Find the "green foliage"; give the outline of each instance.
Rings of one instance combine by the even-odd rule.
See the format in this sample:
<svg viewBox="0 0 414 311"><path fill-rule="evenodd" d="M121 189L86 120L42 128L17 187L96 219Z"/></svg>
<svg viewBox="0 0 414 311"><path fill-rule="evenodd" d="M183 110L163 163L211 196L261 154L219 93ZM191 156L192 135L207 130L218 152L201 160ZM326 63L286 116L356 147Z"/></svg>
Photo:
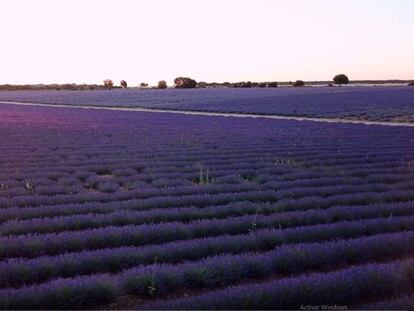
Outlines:
<svg viewBox="0 0 414 311"><path fill-rule="evenodd" d="M174 80L175 88L194 88L197 86L197 82L195 80L188 77L178 77Z"/></svg>
<svg viewBox="0 0 414 311"><path fill-rule="evenodd" d="M109 79L106 79L102 82L104 83L104 87L107 89L112 89L113 87L113 81Z"/></svg>
<svg viewBox="0 0 414 311"><path fill-rule="evenodd" d="M165 89L167 88L167 84L165 80L162 80L158 82L157 88L160 89Z"/></svg>
<svg viewBox="0 0 414 311"><path fill-rule="evenodd" d="M270 87L278 87L278 82L272 81L274 82L269 82L267 86Z"/></svg>
<svg viewBox="0 0 414 311"><path fill-rule="evenodd" d="M349 82L349 78L344 74L340 74L336 75L333 79L333 82L336 84L342 85L343 84L348 84Z"/></svg>
<svg viewBox="0 0 414 311"><path fill-rule="evenodd" d="M293 85L295 87L301 87L305 86L305 82L301 80L298 80L294 82Z"/></svg>

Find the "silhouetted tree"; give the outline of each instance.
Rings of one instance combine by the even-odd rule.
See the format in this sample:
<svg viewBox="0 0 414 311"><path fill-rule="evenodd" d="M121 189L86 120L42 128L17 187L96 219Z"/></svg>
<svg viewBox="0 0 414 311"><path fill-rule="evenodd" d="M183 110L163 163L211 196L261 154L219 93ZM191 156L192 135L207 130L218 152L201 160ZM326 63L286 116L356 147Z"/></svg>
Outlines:
<svg viewBox="0 0 414 311"><path fill-rule="evenodd" d="M293 85L295 87L303 87L305 84L305 82L301 80L298 80L294 82Z"/></svg>
<svg viewBox="0 0 414 311"><path fill-rule="evenodd" d="M194 88L197 86L197 82L193 79L186 77L176 77L178 78L174 79L175 88Z"/></svg>
<svg viewBox="0 0 414 311"><path fill-rule="evenodd" d="M263 82L259 83L258 84L258 85L260 88L267 87L267 84Z"/></svg>
<svg viewBox="0 0 414 311"><path fill-rule="evenodd" d="M201 81L202 82L198 82L197 85L198 88L205 88L209 85L208 84L207 82Z"/></svg>
<svg viewBox="0 0 414 311"><path fill-rule="evenodd" d="M165 80L162 80L158 82L157 88L160 89L165 89L167 88L167 84Z"/></svg>
<svg viewBox="0 0 414 311"><path fill-rule="evenodd" d="M347 84L349 83L349 79L348 78L345 74L340 74L336 75L333 79L333 81L335 84L339 84L341 86L343 84Z"/></svg>
<svg viewBox="0 0 414 311"><path fill-rule="evenodd" d="M123 88L127 88L127 82L125 80L121 80L120 83L121 87Z"/></svg>
<svg viewBox="0 0 414 311"><path fill-rule="evenodd" d="M65 90L72 90L81 89L83 88L76 86L78 85L71 83L73 84L65 83L67 84L62 84L60 87L60 89Z"/></svg>
<svg viewBox="0 0 414 311"><path fill-rule="evenodd" d="M140 87L144 88L149 86L148 85L148 84L143 82L141 84L140 82Z"/></svg>
<svg viewBox="0 0 414 311"><path fill-rule="evenodd" d="M269 82L268 85L268 87L278 87L278 83L276 82Z"/></svg>
<svg viewBox="0 0 414 311"><path fill-rule="evenodd" d="M414 81L409 83L408 82L408 86L414 86Z"/></svg>
<svg viewBox="0 0 414 311"><path fill-rule="evenodd" d="M112 89L113 87L113 81L109 79L106 79L102 82L104 83L104 87L107 89Z"/></svg>

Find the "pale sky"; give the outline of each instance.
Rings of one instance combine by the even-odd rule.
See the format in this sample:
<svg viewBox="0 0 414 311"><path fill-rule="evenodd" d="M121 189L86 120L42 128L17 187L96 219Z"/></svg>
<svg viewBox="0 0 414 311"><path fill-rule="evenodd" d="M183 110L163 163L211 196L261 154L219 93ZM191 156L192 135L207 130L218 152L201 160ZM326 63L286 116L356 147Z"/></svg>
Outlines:
<svg viewBox="0 0 414 311"><path fill-rule="evenodd" d="M346 73L351 79L414 79L414 0L178 0L0 0L0 83L100 83L107 78L113 79L116 84L123 78L132 86L144 81L152 84L164 78L170 85L175 77L183 75L192 77L198 81L252 81L329 80L337 73Z"/></svg>

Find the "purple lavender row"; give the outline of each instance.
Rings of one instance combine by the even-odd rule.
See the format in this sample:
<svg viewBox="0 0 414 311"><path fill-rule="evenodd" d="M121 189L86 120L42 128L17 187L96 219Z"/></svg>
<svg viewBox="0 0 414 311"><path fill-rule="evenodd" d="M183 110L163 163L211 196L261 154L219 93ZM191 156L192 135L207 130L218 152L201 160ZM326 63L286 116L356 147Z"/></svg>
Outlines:
<svg viewBox="0 0 414 311"><path fill-rule="evenodd" d="M37 172L39 168L50 167L67 171L77 164L81 161L83 168L90 170L99 170L103 169L120 170L125 168L137 166L142 167L159 167L159 172L169 164L173 165L178 171L185 169L187 161L197 161L197 159L203 158L207 164L212 165L224 166L232 163L232 159L238 159L240 163L246 161L252 163L263 164L267 163L260 160L270 153L282 154L286 153L302 162L307 162L311 165L315 165L317 160L321 161L324 164L333 164L329 161L333 159L326 154L330 152L337 155L336 161L337 165L358 165L365 164L369 166L381 164L381 158L383 162L396 161L398 155L403 155L399 150L391 154L386 148L363 151L359 145L358 148L347 147L343 154L338 154L337 150L332 150L325 145L318 146L314 146L304 149L294 149L272 143L267 145L259 144L235 144L236 140L230 140L225 143L234 145L232 150L226 149L222 151L217 150L209 150L201 147L195 150L188 147L176 151L171 149L158 151L154 149L151 153L151 161L145 157L139 161L127 154L120 156L121 163L116 161L116 150L109 152L102 151L100 147L96 147L95 151L90 149L76 151L72 150L68 156L67 151L56 151L50 155L50 151L38 155L37 166L32 163L27 163L25 169L29 172ZM182 155L182 159L171 158L172 153ZM367 153L373 156L365 162L362 160ZM407 151L411 151L413 147L407 146L403 154L407 154ZM10 164L16 164L20 162L13 159L9 159ZM91 152L96 152L92 160L88 158ZM241 154L237 151L242 149L245 153ZM134 153L143 153L138 150ZM9 171L14 171L9 168L5 169ZM73 159L67 159L70 155ZM19 172L14 172L17 176ZM223 151L227 151L224 155ZM347 158L343 157L347 154ZM99 160L98 164L95 160Z"/></svg>
<svg viewBox="0 0 414 311"><path fill-rule="evenodd" d="M341 240L324 243L296 244L284 246L265 253L248 253L237 255L224 255L209 257L200 261L186 262L177 265L156 264L129 269L117 275L102 275L54 280L43 284L11 289L0 289L0 309L24 309L29 306L33 309L51 309L63 306L71 308L90 307L100 303L107 303L120 295L130 295L154 297L161 297L181 290L211 288L234 284L244 280L253 279L274 275L289 275L299 269L306 272L328 267L345 267L352 264L359 264L380 259L390 259L409 254L414 250L414 232L375 236L351 240ZM174 306L178 305L200 307L194 304L201 300L203 304L209 300L203 296L211 297L217 293L159 304L155 303L155 307ZM322 274L315 274L311 276L325 279L332 275L342 275L355 269L369 273L371 267L381 267L385 265L368 265ZM281 284L294 281L294 285L306 281L308 277L300 275L289 279L282 279L271 284ZM402 262L388 264L394 278L386 281L398 281L398 271ZM404 281L412 272L412 261L407 261L404 265ZM269 286L265 283L256 285L253 295ZM244 309L240 296L236 305L231 305L232 309ZM214 308L221 307L222 299L220 295L215 300ZM360 284L357 277L346 280L354 286ZM244 287L226 289L225 292L233 296L236 289ZM319 294L318 299L326 299L330 297ZM293 286L292 290L301 291L301 287ZM313 286L317 287L324 283L319 281ZM364 286L374 286L373 281ZM102 297L102 290L108 294ZM375 291L371 291L369 296L374 295ZM411 267L407 269L409 262ZM65 300L60 301L57 297Z"/></svg>
<svg viewBox="0 0 414 311"><path fill-rule="evenodd" d="M184 241L171 242L166 244L140 247L136 248L130 247L115 249L107 249L60 255L56 257L44 257L29 260L17 258L9 261L0 262L0 286L14 286L25 283L42 282L51 278L64 277L102 272L113 272L141 264L149 264L156 258L161 262L176 262L199 259L203 257L224 253L238 253L248 251L266 250L288 242L299 242L293 238L296 230L285 231L287 241L282 240L280 229L256 229L249 233L240 235L216 237ZM344 215L350 219L361 216L360 212L370 215L381 212L381 208L366 208L348 215L348 208L341 207L321 215L314 211L308 214L297 212L280 215L280 227L293 225L289 222L305 221L309 224L316 220L340 219ZM409 207L403 205L399 207L395 205L391 212L391 215L404 215ZM315 239L320 240L335 238L335 229L331 226L324 229L333 232ZM315 228L310 228L307 235L303 236L303 241L314 241ZM382 209L382 216L390 215L390 209ZM355 237L362 232L357 231L345 237ZM375 234L381 232L373 230L361 234ZM395 228L389 228L391 233ZM339 224L343 226L344 222Z"/></svg>
<svg viewBox="0 0 414 311"><path fill-rule="evenodd" d="M229 185L222 185L210 184L202 188L188 187L183 187L175 189L161 189L159 190L153 189L151 193L142 191L122 192L115 193L119 199L125 200L129 198L138 197L144 198L151 195L165 195L170 193L183 194L188 194L204 192L213 193L221 192L221 187L232 187ZM73 201L79 201L82 196L87 202L92 199L86 200L85 193L77 195L73 194L69 196L56 196L52 197L46 196L42 198L42 196L32 196L15 198L15 203L27 205L27 202L32 201L36 202L40 202L32 205L36 205L44 203L45 199L48 203L57 202L64 203L66 197L70 198ZM265 189L269 187L274 187L282 189L289 188L289 182L294 187L295 180L291 181L287 181L285 186L280 182L268 181L260 185L261 188ZM102 193L91 194L91 198L102 200L109 201L108 194ZM256 174L254 171L249 171L245 173L247 177L249 174L255 178ZM312 175L308 176L308 175L296 177L302 179L306 177L311 180ZM257 188L260 186L255 184L250 184L250 188ZM387 183L393 181L389 178L387 178ZM233 181L234 182L240 182L240 178ZM9 199L7 205L13 204ZM243 187L247 188L247 185L239 186L237 187ZM342 179L338 179L339 185ZM347 177L343 177L345 181ZM408 176L407 178L407 182L409 182ZM228 182L227 180L223 180L224 182ZM316 183L313 187L317 187ZM94 182L90 180L89 183ZM362 172L358 173L362 175Z"/></svg>
<svg viewBox="0 0 414 311"><path fill-rule="evenodd" d="M34 179L33 175L26 174L25 181L30 181L35 186L35 193L38 194L54 195L67 192L74 192L82 190L75 187L81 187L82 181L86 181L89 184L95 180L98 182L102 181L96 173L78 171L74 173L73 177L68 177L58 173L48 173L46 178L44 172L40 173L40 179ZM0 192L0 196L13 197L27 195L31 195L30 191L24 185L24 181L17 182L10 179L2 181L7 187ZM113 178L111 180L119 184L125 183L129 181L134 181L145 180L146 177L140 175L136 175L133 177L135 173L123 173L126 175L120 175L116 171L112 171ZM248 168L243 169L237 168L238 175L243 176L243 175L256 177L256 178L262 174L254 165L249 164ZM190 180L198 178L199 171L196 175L184 176L175 173L168 175L168 178L177 179L183 179L179 186L185 186L184 182L190 183ZM220 183L222 178L227 175L226 172L218 172L215 168L214 173L214 177L215 183ZM284 173L291 174L294 172L285 172L279 169L277 173L279 176ZM339 183L348 177L343 176L342 178L337 178ZM63 183L63 185L55 186L58 177L60 179L58 183ZM279 182L277 187L288 187ZM165 176L161 177L157 175L157 179L166 178ZM56 187L56 191L52 190ZM296 181L289 181L292 183Z"/></svg>
<svg viewBox="0 0 414 311"><path fill-rule="evenodd" d="M191 196L184 199L182 198L169 197L148 199L144 201L140 201L131 200L122 202L96 203L91 203L68 205L61 205L32 208L13 208L3 209L0 216L0 220L6 221L18 217L18 219L27 219L39 217L51 217L69 215L75 215L92 213L97 214L111 213L118 210L149 210L156 207L160 209L175 207L173 208L188 207L192 205L204 208L210 206L227 204L240 201L261 202L275 202L276 198L273 192L247 192L238 194L224 194L216 196L210 195ZM372 192L343 195L337 195L325 198L317 197L307 197L299 199L286 199L277 201L280 211L288 211L305 209L324 208L328 208L337 205L347 205L352 206L396 202L405 202L414 200L414 194L410 191L392 191L385 193L370 193ZM168 202L165 206L161 205Z"/></svg>
<svg viewBox="0 0 414 311"><path fill-rule="evenodd" d="M26 164L25 169L29 172L36 173L39 168L51 167L65 171L70 171L72 167L81 161L83 168L90 170L102 170L104 165L108 166L103 169L120 170L130 167L149 167L158 168L158 173L169 164L179 171L189 172L187 165L188 161L196 161L202 157L208 165L226 166L233 163L232 159L237 159L240 163L265 164L262 159L270 153L275 153L286 157L288 155L300 161L315 165L319 161L326 165L331 164L332 157L326 154L335 154L336 165L377 165L383 162L396 161L401 152L390 153L387 148L362 151L360 145L356 148L348 147L342 154L326 145L314 146L307 148L296 149L272 143L265 145L256 143L242 144L235 144L236 140L225 141L234 145L232 150L226 148L221 151L219 149L209 150L205 148L192 149L188 146L180 150L151 150L151 161L145 157L139 161L127 154L119 157L120 162L116 160L116 149L110 152L102 151L97 144L95 149L89 149L76 151L72 149L70 154L63 150L50 153L50 151L38 155L36 161L37 165L33 165L33 162ZM5 158L13 165L20 163L16 158L11 159ZM171 158L172 153L181 155L181 159ZM407 146L408 150L404 149L404 154L412 150L412 146ZM92 160L88 158L91 152L96 153ZM7 167L7 171L13 172L16 177L18 173ZM373 155L364 162L364 157L368 154ZM243 154L239 154L238 150L244 150ZM143 153L137 149L135 153Z"/></svg>
<svg viewBox="0 0 414 311"><path fill-rule="evenodd" d="M135 162L132 157L128 156L123 159L113 158L111 155L90 161L73 161L67 164L63 161L59 161L57 166L53 165L43 157L37 161L36 166L30 167L25 167L25 171L34 178L42 178L39 170L47 168L64 173L70 173L75 168L87 171L98 173L103 170L112 172L117 175L117 171L133 169L139 167L146 170L151 169L158 173L166 173L166 167L173 168L176 173L197 173L194 166L187 167L189 162L196 162L201 155L192 160L188 159L179 162L171 158L171 151L165 154L165 159L161 161ZM321 164L328 166L333 165L344 167L380 167L385 163L388 165L399 163L398 154L388 154L384 152L376 155L374 159L370 157L366 159L366 154L358 153L354 155L348 151L345 152L347 159L341 159L340 156L335 154L335 162L332 162L332 155L327 156L325 151L312 156L300 156L297 151L289 157L296 160L296 164L305 164L309 167L317 166ZM268 147L261 156L260 150L250 154L244 147L236 149L243 150L243 156L236 154L231 157L227 154L225 159L221 154L212 154L204 152L202 159L204 163L217 169L241 169L256 166L258 169L267 167L269 163L264 156L270 153L281 154L280 149L273 150ZM5 171L11 171L6 175L16 179L22 175L7 167ZM237 164L233 164L235 160L238 160ZM99 161L99 166L95 163ZM411 148L405 152L411 151Z"/></svg>
<svg viewBox="0 0 414 311"><path fill-rule="evenodd" d="M294 166L301 166L306 165L307 168L317 167L321 165L330 166L334 165L340 167L345 167L349 169L366 168L372 168L389 167L397 165L401 162L395 154L387 157L383 156L374 163L373 160L366 160L363 158L347 159L346 163L337 159L332 164L332 155L324 161L324 154L316 156L318 157L311 161L304 159L300 159L296 156L290 158L295 159ZM217 163L219 155L215 155L214 161L209 161L204 155L203 162L216 170L245 169L263 169L268 168L271 162L267 163L265 159L261 159L255 154L249 157L245 154L246 158L240 159L236 156L231 161L239 160L244 162L242 163L233 164L229 163ZM122 169L113 166L113 164L105 164L105 158L98 160L102 163L101 168L94 166L85 166L83 161L81 168L78 161L68 166L62 166L61 162L59 167L51 167L50 164L46 167L49 170L64 170L60 174L72 172L75 165L80 169L91 174L106 171L118 176L117 171L131 169L137 165L133 163L126 167L126 158L122 165ZM169 161L165 163L156 163L152 162L145 165L144 174L146 170L151 170L158 174L167 174L166 168L174 166L174 173L196 174L198 172L191 166L191 170L185 169L179 169L173 161ZM26 173L25 177L41 179L44 177L39 170L45 169L39 162L34 171L30 170L29 168L25 168ZM6 176L14 179L23 177L20 174L16 175L13 170ZM287 167L285 167L285 171L288 172ZM102 165L106 165L103 169ZM122 159L116 159L119 161Z"/></svg>
<svg viewBox="0 0 414 311"><path fill-rule="evenodd" d="M394 156L395 160L393 161L397 161L397 158L395 156L394 154ZM319 163L314 163L317 164ZM348 159L348 161L349 161L349 160ZM356 161L356 160L355 159L355 161ZM359 161L360 161L360 160L359 159ZM382 162L383 164L383 161ZM107 167L107 169L108 169L108 168Z"/></svg>
<svg viewBox="0 0 414 311"><path fill-rule="evenodd" d="M178 152L183 155L182 161L171 157L171 153L178 153L169 149L161 154L157 155L155 150L152 154L152 162L144 158L139 161L127 154L116 158L113 153L104 154L98 147L97 149L98 155L94 156L94 160L90 160L86 157L90 151L79 151L70 156L78 155L72 160L64 160L68 156L66 151L54 152L52 157L48 154L39 155L35 165L31 163L24 167L27 172L37 174L32 177L36 176L41 177L38 173L39 169L50 168L64 172L68 172L75 166L81 163L80 169L94 171L103 169L108 170L115 171L137 167L146 168L148 167L153 168L158 172L163 172L168 165L172 166L177 172L190 172L194 170L194 167L188 167L188 161L194 161L195 162L202 157L206 164L214 166L218 168L235 167L248 163L262 167L265 164L264 157L270 153L283 154L284 149L273 145L248 145L235 146L233 151L225 149L226 153L209 150L202 148L196 153L187 148ZM306 163L311 166L321 163L325 165L332 165L332 157L326 154L332 152L335 156L335 164L343 166L348 165L361 165L365 164L367 167L380 164L386 162L397 162L399 153L391 153L385 149L377 152L369 151L372 156L365 160L366 153L361 152L360 147L353 150L348 149L342 154L336 154L335 150L323 150L320 146L313 149L303 150L288 153L291 157L302 163ZM6 168L6 171L10 171L12 176L20 176L18 172L14 171L10 168ZM19 164L19 161L8 159L11 165ZM408 147L405 152L412 151L412 147ZM243 154L238 153L239 150L244 150ZM234 160L238 160L237 165L234 165ZM55 163L49 163L54 160Z"/></svg>
<svg viewBox="0 0 414 311"><path fill-rule="evenodd" d="M148 91L142 90L124 92L120 91L112 91L108 94L104 91L18 91L0 93L0 99L57 104L91 105L102 106L135 107L160 108L176 110L185 110L271 114L318 117L337 117L387 121L402 116L409 116L404 119L410 121L410 116L414 114L413 107L414 97L412 90L404 85L384 88L361 87L347 89L340 93L335 92L327 88L309 88L301 90L282 88L272 90L266 89L201 89L186 91L169 90L164 93L152 90Z"/></svg>
<svg viewBox="0 0 414 311"><path fill-rule="evenodd" d="M110 200L110 194L100 193L88 193L91 198L86 198L84 193L65 195L55 195L51 197L50 195L41 195L36 193L30 195L14 197L12 199L8 198L0 198L0 206L6 207L10 207L14 205L21 206L37 206L43 204L54 204L70 202L76 203L81 201L84 202L95 200L97 195L102 200ZM143 194L138 191L134 192L118 192L118 199L126 199L136 197L145 197L145 193ZM179 193L189 193L197 191L194 187L186 186L183 190L179 189ZM86 181L92 186L97 183L101 182L103 181L95 176L95 180L90 178ZM305 174L309 177L318 176L319 172ZM359 170L358 175L366 174L366 172ZM373 172L378 174L378 167ZM291 174L290 179L292 179L296 176ZM238 175L243 176L242 170ZM220 187L220 185L215 185L216 189ZM164 190L157 190L161 192L168 192ZM197 179L194 175L191 179ZM254 177L259 173L255 172ZM204 189L200 189L198 191L200 192ZM173 194L173 190L169 191ZM255 170L249 170L253 172ZM298 178L303 176L297 176Z"/></svg>
<svg viewBox="0 0 414 311"><path fill-rule="evenodd" d="M138 191L109 193L83 193L59 196L59 195L51 197L47 196L33 195L25 197L18 197L13 200L7 199L0 199L0 207L7 207L20 206L25 208L29 206L34 207L41 205L64 204L67 197L71 201L67 203L82 203L94 201L100 202L117 201L141 198L141 199L150 198L155 196L182 195L194 195L200 193L210 193L212 194L226 192L233 192L242 191L253 187L250 185L219 185L211 184L201 188L190 186L183 187L179 189L146 189L143 191Z"/></svg>
<svg viewBox="0 0 414 311"><path fill-rule="evenodd" d="M283 181L265 181L265 176L250 174L231 177L230 179L220 181L228 184L207 184L202 187L184 186L160 189L152 189L145 186L143 189L131 191L115 191L115 193L75 193L68 195L43 196L37 195L14 197L14 200L2 200L9 205L14 205L13 203L20 205L29 206L47 205L56 204L62 204L66 201L78 202L111 201L115 199L122 200L127 200L131 198L143 198L151 196L157 196L166 195L170 193L181 194L230 192L233 186L236 192L237 188L252 189L266 188L289 189L290 183L294 188L295 184L316 188L318 185L315 178L306 179L301 183L295 183L295 179L283 183ZM247 176L252 176L258 180L263 179L264 183L260 184L252 183L247 184L243 178L250 178ZM385 174L384 178L387 183L401 182L397 178L387 177ZM354 181L358 183L355 178L350 178L344 177L343 181L344 186ZM341 178L333 177L331 183L341 185ZM407 184L410 180L410 176L406 176L401 181L406 180ZM377 174L371 178L375 183L375 179ZM311 177L309 176L297 176L297 178L304 177ZM322 181L320 187L324 185ZM124 182L124 186L128 184ZM115 185L119 188L121 186Z"/></svg>
<svg viewBox="0 0 414 311"><path fill-rule="evenodd" d="M346 184L330 185L321 186L315 182L315 184L308 183L308 187L297 187L290 188L286 185L290 182L286 182L284 187L280 182L267 182L260 185L248 183L244 183L235 185L230 184L226 185L212 185L212 187L206 187L205 192L200 188L194 190L195 193L210 194L232 192L247 192L250 190L278 190L274 193L279 199L288 198L300 198L310 196L318 196L325 197L340 194L346 194L364 192L385 192L389 190L396 189L404 190L412 188L414 182L410 181L399 181L395 183L388 179L387 183L376 182L363 184L364 185L348 185ZM172 193L173 189L166 191L161 191L157 192L153 190L146 191L147 193L141 191L141 196L144 198L148 196L156 197L156 194L160 195ZM177 195L181 194L187 194L186 189L177 189ZM127 199L123 195L122 199Z"/></svg>
<svg viewBox="0 0 414 311"><path fill-rule="evenodd" d="M278 215L272 216L264 216L248 215L221 220L201 220L186 224L174 222L162 224L142 225L136 226L132 225L120 227L110 227L70 232L52 233L40 235L33 234L5 237L0 237L0 258L4 259L16 257L35 257L47 255L55 255L69 252L126 246L139 246L149 244L159 244L179 240L188 240L196 238L217 236L227 234L234 235L253 231L257 228L279 228L279 220ZM374 219L313 225L280 230L279 237L290 236L295 233L293 241L301 241L301 234L309 235L310 233L315 234L314 238L318 239L319 234L326 238L331 234L341 237L346 237L350 234L365 234L370 234L393 231L410 230L414 227L414 216L403 216L399 217L375 218ZM327 232L321 233L321 229Z"/></svg>
<svg viewBox="0 0 414 311"><path fill-rule="evenodd" d="M98 214L94 213L68 216L60 216L52 218L34 218L27 220L11 220L3 223L0 228L0 236L29 234L30 233L56 233L64 231L75 231L112 226L138 225L155 223L176 222L176 221L187 222L205 219L223 219L230 217L249 215L268 215L278 213L284 210L290 210L283 207L282 200L275 203L245 202L230 202L224 205L220 205L206 206L202 208L198 206L170 208L159 208L147 209L142 211L126 210L119 206L114 212L106 214ZM390 206L399 208L394 211L394 215L402 214L401 206L408 207L408 209L404 209L403 213L409 213L413 203L409 202L402 205L397 204L385 205L388 211ZM371 207L370 211L374 216L384 212L380 205L377 207ZM355 216L356 207L352 208L347 206L350 218ZM299 212L308 215L314 211L306 212L307 208L302 205ZM348 219L344 214L341 219ZM292 225L297 222L291 220ZM283 213L278 215L283 218ZM321 214L327 213L321 210Z"/></svg>
<svg viewBox="0 0 414 311"><path fill-rule="evenodd" d="M83 124L82 122L86 120L86 116L90 117L93 114L82 111L77 111L69 110L65 113L70 123L73 127L72 121L75 121L75 125ZM114 122L110 124L116 126L117 130L125 132L127 129L121 125L132 118L125 113L120 113L114 118ZM194 117L191 120L186 122L186 126L192 126L201 130L205 130L206 128L211 127L208 122L200 126L200 118ZM144 134L148 134L148 129L155 126L162 127L164 121L164 117L162 117L157 120L154 120L150 126L147 123L146 128L140 129L136 127L134 128ZM96 123L101 123L106 120L106 119L110 112L100 112L99 115L92 117ZM37 113L43 113L47 110L51 114L56 111L52 108L39 108L41 107L32 108L24 107L36 112ZM243 126L238 125L233 122L234 130L230 132L232 133L236 130L244 133L248 133L250 129L244 128L243 130ZM152 121L150 114L142 114L138 119L139 121L144 122ZM203 117L203 120L210 121L213 117ZM221 126L216 128L222 130L227 128L227 126ZM6 109L17 111L16 107ZM79 116L79 120L75 120L74 116ZM175 117L171 117L175 121L180 118ZM84 126L84 128L90 130L90 126ZM286 127L287 122L280 122ZM107 130L108 125L103 128ZM258 128L262 130L263 125ZM304 135L310 136L308 132ZM269 122L260 122L265 124ZM217 134L216 130L213 134ZM317 129L317 126L313 127Z"/></svg>
<svg viewBox="0 0 414 311"><path fill-rule="evenodd" d="M411 293L406 295L396 294L395 297L390 297L387 299L379 301L372 303L368 304L364 304L358 307L358 309L363 310L414 310L414 295L411 291Z"/></svg>
<svg viewBox="0 0 414 311"><path fill-rule="evenodd" d="M401 294L413 289L413 260L406 260L383 264L371 264L353 267L328 273L318 273L262 283L232 287L196 296L157 302L137 307L144 309L166 309L171 310L182 309L225 309L229 310L244 309L254 309L258 310L273 309L298 309L304 305L333 305L351 307L368 299L382 298L394 294L396 287Z"/></svg>
<svg viewBox="0 0 414 311"><path fill-rule="evenodd" d="M253 152L249 152L247 147L237 148L234 155L230 155L226 153L225 157L221 154L213 154L204 150L204 154L198 156L191 161L186 153L187 159L180 161L171 158L171 151L165 154L161 160L145 161L136 162L133 157L128 155L123 158L115 158L111 155L105 156L101 155L93 160L83 160L79 163L79 159L68 162L61 160L54 165L50 163L50 159L45 155L36 161L36 165L28 167L24 167L26 172L33 178L43 178L39 171L46 168L64 173L70 173L74 167L85 171L96 172L103 170L109 171L115 174L119 171L133 169L136 167L141 167L146 170L150 168L157 173L165 173L168 167L173 168L176 173L197 173L195 166L188 167L188 163L192 161L197 162L197 158L202 158L206 165L212 166L217 169L245 168L256 165L258 169L266 167L268 163L265 160L264 155L271 153L281 154L281 150L277 148L273 151L271 147L267 147L266 150L261 151L257 146ZM302 155L298 151L289 156L299 164L304 163L310 167L322 164L328 166L334 164L337 166L362 167L371 167L380 166L385 163L390 164L396 164L399 160L396 154L387 154L386 151L366 159L366 154L356 153L346 151L347 159L341 159L341 156L335 154L335 162L332 164L332 155L326 156L327 151L321 152L320 149L316 155ZM6 168L0 177L3 177L5 172L7 173L6 177L17 178L22 175L10 168ZM243 155L237 154L237 150L243 150ZM239 160L237 164L233 164L235 160ZM79 154L80 158L84 154ZM99 165L95 164L99 160ZM411 149L405 151L412 151L412 147Z"/></svg>

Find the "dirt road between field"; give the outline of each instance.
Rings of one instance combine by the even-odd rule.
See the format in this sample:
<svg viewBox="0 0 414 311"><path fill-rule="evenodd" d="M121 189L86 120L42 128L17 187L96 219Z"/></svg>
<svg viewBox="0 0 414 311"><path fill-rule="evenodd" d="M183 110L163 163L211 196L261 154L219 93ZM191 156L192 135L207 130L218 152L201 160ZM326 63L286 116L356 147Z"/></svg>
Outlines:
<svg viewBox="0 0 414 311"><path fill-rule="evenodd" d="M414 123L404 122L394 122L370 121L350 119L332 118L323 118L276 115L269 115L246 113L207 112L205 111L183 110L177 110L153 108L127 107L115 107L93 106L83 105L83 106L72 104L51 104L27 102L7 101L0 101L1 104L24 106L34 106L47 107L60 108L83 109L109 110L118 111L142 112L159 113L169 113L189 115L211 116L245 118L259 118L279 120L311 121L317 122L338 123L363 124L368 125L397 126L414 127Z"/></svg>

